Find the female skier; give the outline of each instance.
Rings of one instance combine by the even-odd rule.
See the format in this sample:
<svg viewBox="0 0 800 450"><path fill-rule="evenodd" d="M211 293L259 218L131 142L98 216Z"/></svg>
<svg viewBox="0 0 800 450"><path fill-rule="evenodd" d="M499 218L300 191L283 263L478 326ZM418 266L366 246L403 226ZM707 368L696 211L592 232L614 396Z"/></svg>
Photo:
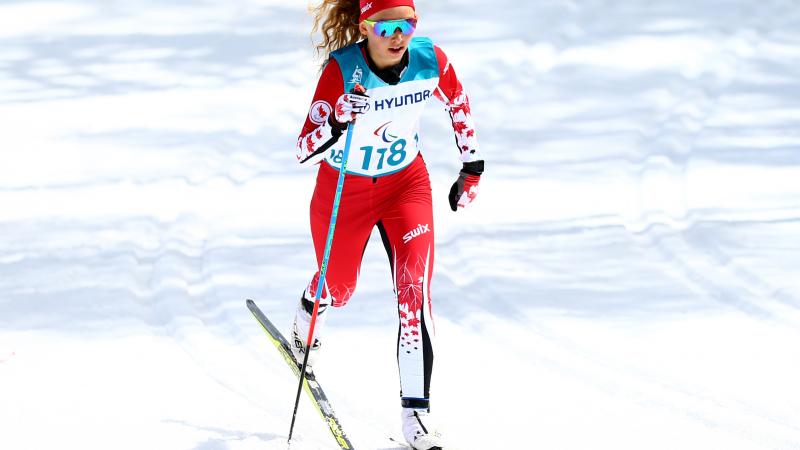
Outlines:
<svg viewBox="0 0 800 450"><path fill-rule="evenodd" d="M427 450L443 447L439 433L430 428L429 391L433 359L430 285L434 259L434 232L430 180L420 149L418 126L423 107L433 96L442 101L450 114L462 168L448 195L452 211L468 206L476 197L484 163L479 151L468 99L445 53L428 38L412 38L418 20L413 0L324 0L315 10L315 30L322 30L323 40L318 49L328 53L305 124L297 142L296 153L299 163L311 166L320 163L310 210L311 229L319 268L322 261L345 140L343 134L349 125L354 128L342 195L309 361L310 368L320 345L319 332L329 305L340 307L346 304L355 291L362 257L373 227L377 226L390 260L400 320L397 346L404 437L414 449ZM319 278L318 270L302 295L292 332L293 350L298 360L302 362ZM356 83L367 90L354 90Z"/></svg>

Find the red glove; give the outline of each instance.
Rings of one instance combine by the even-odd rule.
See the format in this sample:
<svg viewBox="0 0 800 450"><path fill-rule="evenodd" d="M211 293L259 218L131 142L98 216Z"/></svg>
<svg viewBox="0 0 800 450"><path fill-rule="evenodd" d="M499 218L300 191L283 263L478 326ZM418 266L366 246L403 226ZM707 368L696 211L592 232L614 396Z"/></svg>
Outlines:
<svg viewBox="0 0 800 450"><path fill-rule="evenodd" d="M459 207L464 208L470 204L477 197L480 177L483 171L484 161L464 163L464 166L461 171L459 177L453 185L450 190L448 199L452 210L456 212Z"/></svg>

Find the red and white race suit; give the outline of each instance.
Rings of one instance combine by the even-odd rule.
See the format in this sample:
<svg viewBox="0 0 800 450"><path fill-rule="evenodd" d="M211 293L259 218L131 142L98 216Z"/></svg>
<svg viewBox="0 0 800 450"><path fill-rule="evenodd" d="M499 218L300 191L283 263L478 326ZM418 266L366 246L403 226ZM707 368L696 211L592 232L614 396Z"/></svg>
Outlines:
<svg viewBox="0 0 800 450"><path fill-rule="evenodd" d="M433 62L429 76L406 80L403 75L394 85L375 78L364 45L353 44L349 50L351 59L365 62L356 64L355 72L365 84L373 106L356 123L327 271L323 301L337 307L345 305L355 292L363 253L373 228L378 227L391 264L400 322L397 350L403 402L412 405L428 400L433 354L430 284L434 263L434 228L429 174L421 154L417 126L424 104L432 95L442 101L450 115L461 162L481 161L468 99L444 52L428 40L415 38L409 48L406 63L419 73L425 73L420 65L426 55ZM307 164L320 163L310 210L311 229L319 267L322 263L344 142L343 129L330 120L332 106L345 91L345 81L350 81L350 68L342 67L344 59L332 57L323 70L303 129L299 137L296 150L298 161ZM308 285L307 296L314 299L319 271ZM378 148L383 141L386 148Z"/></svg>

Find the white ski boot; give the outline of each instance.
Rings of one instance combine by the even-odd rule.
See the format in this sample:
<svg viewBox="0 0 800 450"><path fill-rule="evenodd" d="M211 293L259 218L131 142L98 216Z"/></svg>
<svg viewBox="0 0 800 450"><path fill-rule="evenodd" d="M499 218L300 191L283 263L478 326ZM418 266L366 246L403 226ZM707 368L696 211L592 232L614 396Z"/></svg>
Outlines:
<svg viewBox="0 0 800 450"><path fill-rule="evenodd" d="M435 428L430 418L430 415L427 409L404 408L402 410L403 433L407 442L416 450L443 450L443 445L441 435Z"/></svg>
<svg viewBox="0 0 800 450"><path fill-rule="evenodd" d="M290 344L292 352L299 365L301 366L305 357L306 347L313 309L314 302L306 299L305 293L299 304L295 314L295 319L292 327ZM312 372L314 364L316 363L321 345L320 335L326 316L327 305L320 304L315 325L314 334L314 339L308 359L306 372Z"/></svg>

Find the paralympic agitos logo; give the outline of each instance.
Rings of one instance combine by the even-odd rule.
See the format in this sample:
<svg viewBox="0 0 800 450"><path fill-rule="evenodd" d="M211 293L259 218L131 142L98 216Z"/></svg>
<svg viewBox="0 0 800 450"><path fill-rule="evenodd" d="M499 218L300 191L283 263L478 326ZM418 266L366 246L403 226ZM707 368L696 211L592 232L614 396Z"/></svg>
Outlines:
<svg viewBox="0 0 800 450"><path fill-rule="evenodd" d="M388 125L391 124L391 121L385 123L379 127L374 131L374 136L381 137L384 142L388 143L393 142L394 139L397 139L398 136L392 134L388 132Z"/></svg>

